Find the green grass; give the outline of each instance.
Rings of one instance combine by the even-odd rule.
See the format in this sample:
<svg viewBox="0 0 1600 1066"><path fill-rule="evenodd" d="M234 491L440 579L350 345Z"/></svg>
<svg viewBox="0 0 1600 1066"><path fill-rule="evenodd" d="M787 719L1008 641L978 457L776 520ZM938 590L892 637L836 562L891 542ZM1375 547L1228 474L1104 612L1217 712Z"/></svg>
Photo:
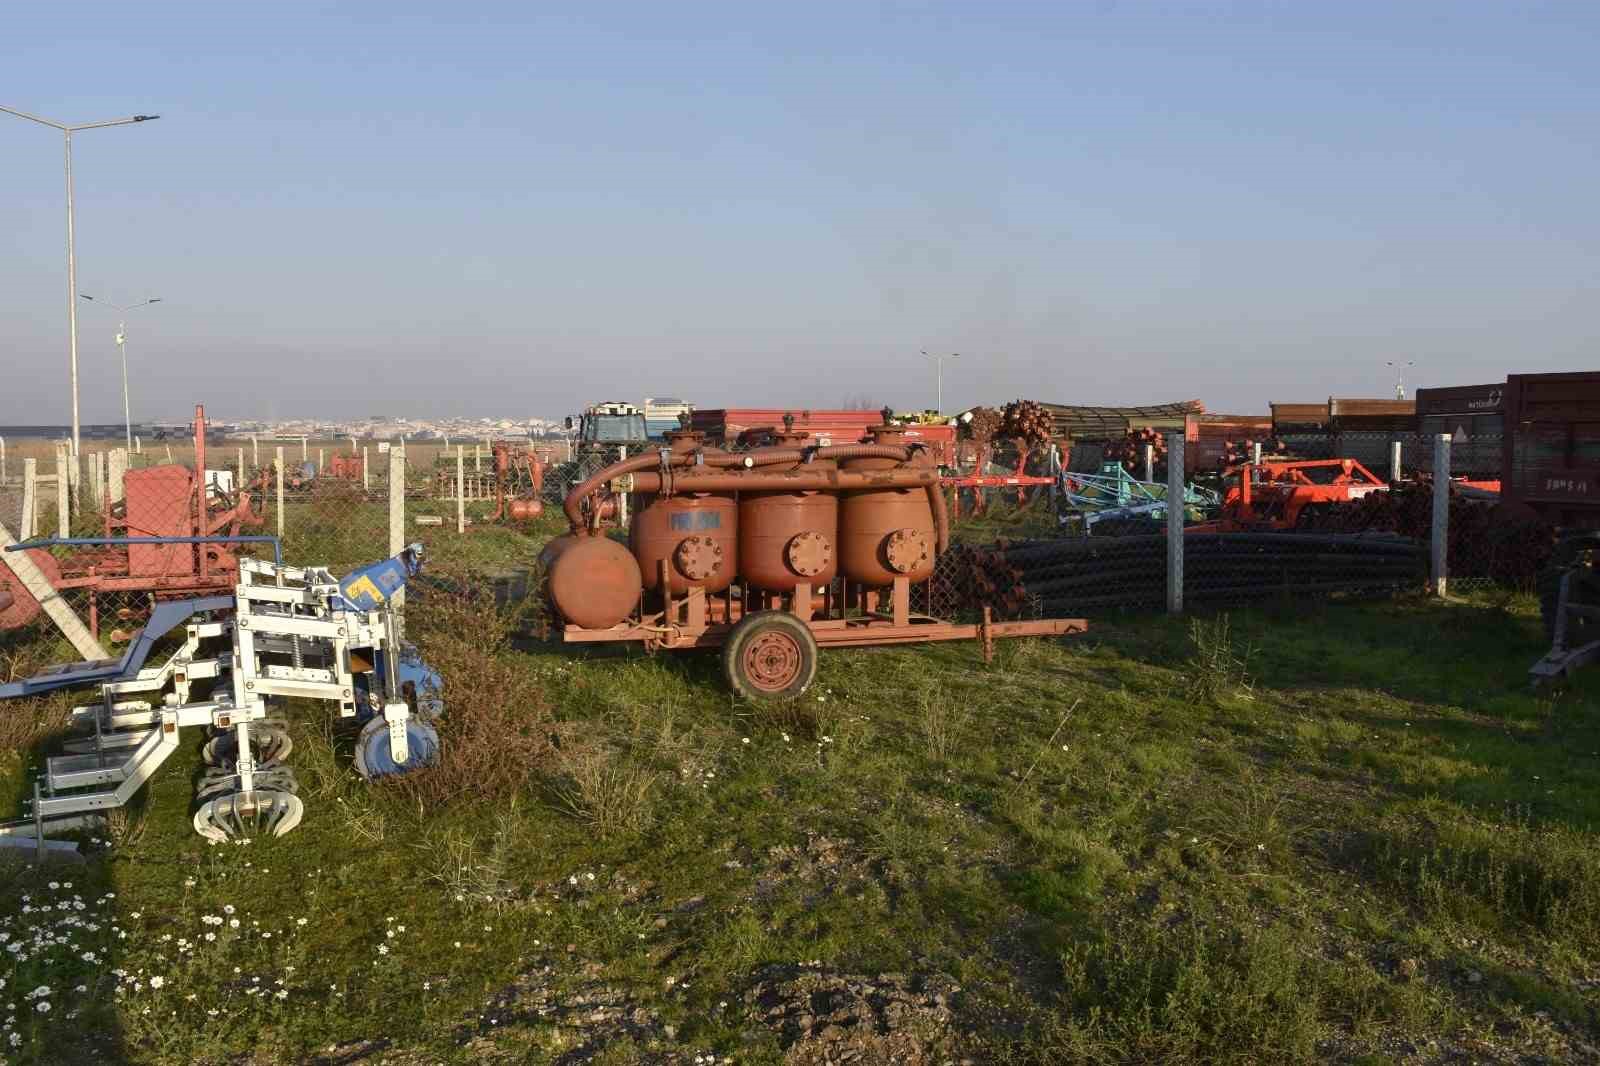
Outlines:
<svg viewBox="0 0 1600 1066"><path fill-rule="evenodd" d="M164 767L138 808L113 824L116 846L86 867L4 871L5 932L62 920L19 908L81 895L98 928L1 966L26 1061L290 1062L376 1040L397 1062L571 1061L591 1031L586 1004L602 989L644 1022L609 1034L599 1061L782 1060L786 1036L760 1023L744 995L764 966L819 963L828 973L950 974L959 986L949 1057L984 1062L1220 1062L1580 1059L1600 1040L1600 670L1553 700L1526 691L1525 667L1543 651L1532 604L1488 596L1445 604L1416 600L1232 613L1226 624L1148 617L1101 622L1083 639L1008 643L987 667L970 644L828 652L811 696L792 707L756 708L728 697L712 656L574 655L557 646L498 652L542 689L562 746L513 799L419 808L403 789L365 786L349 772L346 744L310 709L294 725L306 823L285 839L209 847L188 828L193 747ZM540 537L497 531L429 536L436 557L463 565L530 559ZM20 997L41 984L52 988L45 1016ZM8 793L21 787L23 759L3 763Z"/></svg>

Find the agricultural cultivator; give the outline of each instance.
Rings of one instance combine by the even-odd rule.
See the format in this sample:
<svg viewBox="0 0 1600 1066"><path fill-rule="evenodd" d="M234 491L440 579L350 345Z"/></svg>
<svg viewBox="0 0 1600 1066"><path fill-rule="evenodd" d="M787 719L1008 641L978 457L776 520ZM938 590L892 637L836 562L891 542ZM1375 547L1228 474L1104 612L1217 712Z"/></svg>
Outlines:
<svg viewBox="0 0 1600 1066"><path fill-rule="evenodd" d="M1325 536L1290 533L1192 534L1184 538L1184 603L1221 604L1266 600L1286 596L1374 593L1421 587L1428 575L1425 547L1408 539L1378 535ZM1157 608L1165 602L1167 582L1167 538L1163 535L1139 535L1110 538L1073 538L956 548L962 593L974 604L1003 617L1028 616L1053 617L1091 611Z"/></svg>
<svg viewBox="0 0 1600 1066"><path fill-rule="evenodd" d="M873 426L870 443L808 447L800 430L785 431L773 446L735 455L707 445L701 433L687 430L669 434L667 447L611 465L573 488L563 504L572 530L545 546L548 594L564 643L637 642L649 649L721 648L726 676L734 691L751 698L789 698L805 691L815 675L818 647L898 644L938 640L981 639L987 654L993 638L1082 632L1082 620L957 624L912 608L937 602L930 580L949 545L948 517L936 463L926 448L909 440L906 426ZM606 535L615 500L628 493L634 497L627 546Z"/></svg>
<svg viewBox="0 0 1600 1066"><path fill-rule="evenodd" d="M1249 462L1224 475L1229 482L1215 520L1187 528L1185 533L1265 531L1307 529L1340 506L1376 494L1388 493L1389 485L1352 459Z"/></svg>
<svg viewBox="0 0 1600 1066"><path fill-rule="evenodd" d="M72 721L85 735L66 742L66 754L49 758L34 788L30 817L0 828L0 841L48 848L47 833L83 826L108 810L125 805L178 748L183 730L199 726L206 733L192 825L203 836L216 841L262 833L283 835L299 824L305 812L294 773L286 761L293 747L285 720L270 703L291 697L336 703L340 717L358 723L354 767L364 778L375 779L432 761L439 745L432 722L443 711L439 678L401 638L392 598L419 569L421 547L415 544L401 554L336 579L324 568L297 568L244 558L233 594L162 602L120 659L53 667L35 677L0 686L0 700L97 684L99 700L73 710ZM171 634L180 643L159 665L147 665L152 652Z"/></svg>
<svg viewBox="0 0 1600 1066"><path fill-rule="evenodd" d="M207 484L196 472L205 470L205 418L203 406L195 407L196 470L173 464L130 470L124 474L124 500L105 506L101 538L31 540L27 556L57 593L79 590L86 594L89 630L99 638L101 596L137 596L143 604L126 607L119 616L126 622L147 614L152 604L164 599L228 592L236 584L239 560L226 542L263 523L263 517L252 510L248 491L232 495ZM0 560L0 632L29 624L40 612L40 603L18 574ZM78 549L59 557L44 549L53 544ZM111 543L128 539L167 538L168 543ZM125 630L111 634L116 639L127 639Z"/></svg>
<svg viewBox="0 0 1600 1066"><path fill-rule="evenodd" d="M1063 472L1060 476L1060 497L1058 519L1062 525L1080 524L1084 532L1121 534L1133 531L1155 531L1144 528L1165 517L1167 508L1167 484L1136 480L1120 462L1106 462L1098 474ZM1211 490L1191 483L1185 486L1182 504L1186 512L1198 516L1212 513L1219 506L1219 497Z"/></svg>

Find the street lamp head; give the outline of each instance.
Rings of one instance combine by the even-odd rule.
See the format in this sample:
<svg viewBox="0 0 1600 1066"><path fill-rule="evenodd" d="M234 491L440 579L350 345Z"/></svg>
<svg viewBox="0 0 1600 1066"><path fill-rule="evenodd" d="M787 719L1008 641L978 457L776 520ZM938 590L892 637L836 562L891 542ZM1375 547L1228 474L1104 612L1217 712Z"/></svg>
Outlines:
<svg viewBox="0 0 1600 1066"><path fill-rule="evenodd" d="M93 302L95 298L89 295L79 293L80 298Z"/></svg>
<svg viewBox="0 0 1600 1066"><path fill-rule="evenodd" d="M147 303L151 304L159 302L163 302L161 298L153 298L149 300L148 299Z"/></svg>
<svg viewBox="0 0 1600 1066"><path fill-rule="evenodd" d="M160 118L160 115L136 115L132 117L134 122L152 121Z"/></svg>

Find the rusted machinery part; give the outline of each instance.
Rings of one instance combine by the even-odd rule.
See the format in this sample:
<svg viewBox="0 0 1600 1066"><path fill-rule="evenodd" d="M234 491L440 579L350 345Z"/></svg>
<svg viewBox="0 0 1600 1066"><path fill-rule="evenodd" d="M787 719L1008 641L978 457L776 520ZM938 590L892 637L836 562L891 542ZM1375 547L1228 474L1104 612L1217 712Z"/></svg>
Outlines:
<svg viewBox="0 0 1600 1066"><path fill-rule="evenodd" d="M803 468L776 473L709 473L687 472L674 480L674 492L777 491L844 491L901 488L924 488L928 495L934 518L937 552L940 556L949 548L949 519L936 467L869 471L808 471ZM659 472L644 472L635 474L634 491L645 493L659 491L661 484Z"/></svg>
<svg viewBox="0 0 1600 1066"><path fill-rule="evenodd" d="M582 512L582 501L612 480L627 474L660 469L661 457L659 453L634 456L604 468L574 487L564 501L563 508L572 531L581 535L588 531ZM776 449L743 455L721 453L685 452L670 454L667 460L674 466L693 466L697 455L702 459L701 466L714 469L739 468L802 463L808 454L805 449ZM814 458L840 460L858 458L879 458L906 462L914 452L915 448L890 445L856 444L832 446L814 449L811 453ZM758 488L746 482L736 486L728 486L720 491L736 491L741 488Z"/></svg>
<svg viewBox="0 0 1600 1066"><path fill-rule="evenodd" d="M0 563L0 631L15 629L28 624L39 614L41 608L39 602L10 567ZM25 553L37 567L53 588L59 587L61 576L60 567L55 557L41 549L32 549Z"/></svg>

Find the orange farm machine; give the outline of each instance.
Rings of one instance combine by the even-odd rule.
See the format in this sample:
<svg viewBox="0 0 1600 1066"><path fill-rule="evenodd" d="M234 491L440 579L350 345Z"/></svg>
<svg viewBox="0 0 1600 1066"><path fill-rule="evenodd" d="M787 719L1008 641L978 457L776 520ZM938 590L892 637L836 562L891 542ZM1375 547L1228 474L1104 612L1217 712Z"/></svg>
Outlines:
<svg viewBox="0 0 1600 1066"><path fill-rule="evenodd" d="M710 445L696 430L670 432L665 448L610 465L574 487L563 502L571 532L550 542L541 556L560 640L567 643L637 642L652 650L721 649L725 674L733 690L752 699L781 699L803 694L816 674L818 648L977 639L988 654L996 637L1079 633L1087 627L1080 618L1030 622L956 622L931 614L936 566L949 547L949 522L935 456L901 425L872 426L865 443L819 446L802 427L780 432L772 445L736 455ZM623 494L633 497L627 543L608 535L608 517Z"/></svg>
<svg viewBox="0 0 1600 1066"><path fill-rule="evenodd" d="M234 496L205 485L205 419L203 407L196 406L194 430L195 470L174 463L130 470L124 476L124 500L104 507L103 536L29 540L26 554L56 593L79 591L87 597L88 627L98 638L104 597L113 597L119 602L118 619L141 618L157 600L229 593L238 581L238 558L228 540L250 541L243 531L261 525L263 518L252 510L249 492L241 490ZM41 610L39 600L13 569L0 562L0 632L31 623ZM164 543L116 543L147 538L160 538ZM51 553L51 546L67 549L61 556Z"/></svg>

